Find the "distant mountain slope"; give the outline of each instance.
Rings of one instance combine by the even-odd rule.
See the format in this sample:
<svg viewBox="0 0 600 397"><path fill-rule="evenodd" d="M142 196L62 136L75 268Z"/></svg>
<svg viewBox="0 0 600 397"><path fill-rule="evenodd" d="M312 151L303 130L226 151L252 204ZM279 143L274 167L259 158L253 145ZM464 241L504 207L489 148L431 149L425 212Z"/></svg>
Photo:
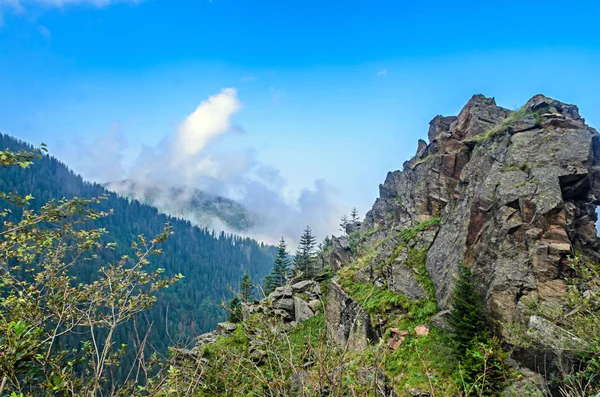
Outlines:
<svg viewBox="0 0 600 397"><path fill-rule="evenodd" d="M232 200L207 193L201 190L187 187L176 188L154 185L143 185L128 180L118 183L112 183L103 185L108 189L120 195L138 200L143 203L156 207L160 211L170 215L188 220L197 226L217 230L231 230L235 232L243 232L255 225L254 216L242 205Z"/></svg>
<svg viewBox="0 0 600 397"><path fill-rule="evenodd" d="M173 340L209 330L225 317L220 301L231 298L228 286L237 286L244 270L248 269L252 280L261 280L271 269L274 256L274 248L250 239L213 232L194 226L189 222L160 214L157 209L134 200L123 198L99 185L87 182L70 170L67 166L51 156L45 156L28 169L13 167L0 170L0 191L34 195L34 207L39 206L51 199L78 197L90 198L105 195L109 196L100 206L104 209L113 208L115 214L98 221L98 226L107 228L120 249L119 254L129 252L131 243L140 234L153 237L160 233L167 221L172 225L174 234L163 246L164 254L154 258L155 265L164 268L169 275L181 273L186 277L176 285L166 290L159 299L157 304L147 315L156 333L150 340L155 347L163 350L172 343L165 335L166 329ZM0 148L13 150L32 150L30 145L5 134L0 134ZM81 279L89 278L94 271L87 269L76 275Z"/></svg>

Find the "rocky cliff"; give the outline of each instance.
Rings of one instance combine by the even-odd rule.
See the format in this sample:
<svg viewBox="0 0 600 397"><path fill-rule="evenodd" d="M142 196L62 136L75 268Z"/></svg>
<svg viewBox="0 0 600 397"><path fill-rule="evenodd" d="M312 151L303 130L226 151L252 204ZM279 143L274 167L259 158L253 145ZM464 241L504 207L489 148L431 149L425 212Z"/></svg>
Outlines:
<svg viewBox="0 0 600 397"><path fill-rule="evenodd" d="M600 278L600 242L596 229L596 205L600 204L600 135L581 118L577 108L537 94L517 112L497 106L494 99L475 94L457 116L437 116L429 123L428 143L419 139L416 156L404 163L403 169L389 173L380 188L380 195L362 222L349 224L344 236L332 238L314 260L320 270L331 269L331 280L291 282L257 304L244 307L244 326L230 329L245 332L229 362L242 366L239 356L249 354L247 370L279 374L279 383L245 384L246 390L260 389L264 395L370 395L383 396L480 395L577 396L600 392ZM468 269L477 300L481 302L490 344L470 355L486 364L480 368L485 378L486 365L495 365L504 373L496 385L484 385L478 373L466 382L447 338L454 331L449 322L459 270ZM290 358L282 365L280 353ZM498 361L486 361L492 353Z"/></svg>
<svg viewBox="0 0 600 397"><path fill-rule="evenodd" d="M458 267L461 263L470 269L482 298L488 320L504 341L508 342L507 324L519 323L540 328L540 324L524 313L527 300L533 298L542 306L560 308L568 293L568 278L575 275L568 259L577 254L597 263L600 258L600 244L596 229L596 205L600 204L600 135L581 118L577 107L539 95L532 98L518 112L498 107L494 99L475 94L457 116L436 116L430 123L428 134L429 143L419 140L417 154L403 165L403 170L389 173L380 188L380 194L357 233L350 233L348 239L357 240L356 247L351 247L346 238L334 239L331 266L344 278L344 267L350 268L354 282L371 283L415 300L426 298L427 293L422 281L424 274L431 280L436 301L441 312L433 321L441 321L449 306ZM338 307L340 300L353 314L358 309L339 293L329 294L328 306ZM346 314L336 311L328 319L330 328L338 329ZM420 269L410 262L411 253L424 253L424 267ZM363 340L378 325L363 323ZM547 321L541 328L559 328ZM538 366L546 360L538 358ZM542 346L543 353L550 346Z"/></svg>

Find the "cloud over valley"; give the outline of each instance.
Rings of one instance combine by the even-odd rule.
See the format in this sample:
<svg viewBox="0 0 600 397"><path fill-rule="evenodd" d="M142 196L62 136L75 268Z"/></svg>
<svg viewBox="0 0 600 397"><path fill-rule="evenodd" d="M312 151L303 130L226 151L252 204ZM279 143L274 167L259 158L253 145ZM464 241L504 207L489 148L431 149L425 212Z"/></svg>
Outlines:
<svg viewBox="0 0 600 397"><path fill-rule="evenodd" d="M202 102L155 146L143 148L129 166L124 166L123 150L129 145L119 126L115 125L109 133L90 144L78 143L76 154L59 153L61 157L85 177L108 185L111 190L151 203L164 211L210 228L245 235L273 244L283 236L293 245L306 225L310 225L319 239L335 232L340 216L344 209L337 201L337 190L325 180L316 178L313 185L291 195L286 181L277 168L258 161L256 149L231 150L219 144L224 136L245 133L241 127L232 122L232 117L244 108L235 89L226 88Z"/></svg>

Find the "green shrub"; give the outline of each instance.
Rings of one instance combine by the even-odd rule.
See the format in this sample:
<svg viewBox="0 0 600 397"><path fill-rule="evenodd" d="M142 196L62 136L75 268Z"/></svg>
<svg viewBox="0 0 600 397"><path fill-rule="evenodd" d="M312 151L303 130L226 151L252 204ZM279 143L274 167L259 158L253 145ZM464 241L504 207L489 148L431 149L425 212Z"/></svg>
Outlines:
<svg viewBox="0 0 600 397"><path fill-rule="evenodd" d="M459 268L459 275L455 285L449 322L451 329L450 337L453 350L459 365L457 378L465 395L490 396L495 395L504 384L505 376L505 362L506 356L497 340L491 337L489 330L486 324L481 297L474 287L471 270L461 264Z"/></svg>

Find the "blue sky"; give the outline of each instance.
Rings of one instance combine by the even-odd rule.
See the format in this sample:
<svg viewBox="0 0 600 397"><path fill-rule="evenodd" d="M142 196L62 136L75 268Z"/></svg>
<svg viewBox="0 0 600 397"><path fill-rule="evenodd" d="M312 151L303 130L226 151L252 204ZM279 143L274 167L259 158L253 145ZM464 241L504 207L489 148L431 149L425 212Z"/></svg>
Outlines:
<svg viewBox="0 0 600 397"><path fill-rule="evenodd" d="M91 179L107 179L100 170L120 162L110 177L134 167L144 146L160 152L181 123L201 102L231 87L241 107L230 116L230 129L211 142L207 150L213 153L236 153L252 164L264 165L278 175L277 189L291 201L306 188L315 189L314 180L324 179L331 189L329 195L341 208L357 206L363 213L371 206L388 171L398 169L416 151L417 139L426 137L429 120L437 114L456 114L475 92L494 97L500 105L515 109L537 92L577 105L590 125L600 127L600 34L597 28L600 12L599 1L422 1L296 0L274 1L246 0L147 0L143 1L79 0L0 0L0 130L34 143L46 142L51 152ZM99 146L104 152L90 155Z"/></svg>

